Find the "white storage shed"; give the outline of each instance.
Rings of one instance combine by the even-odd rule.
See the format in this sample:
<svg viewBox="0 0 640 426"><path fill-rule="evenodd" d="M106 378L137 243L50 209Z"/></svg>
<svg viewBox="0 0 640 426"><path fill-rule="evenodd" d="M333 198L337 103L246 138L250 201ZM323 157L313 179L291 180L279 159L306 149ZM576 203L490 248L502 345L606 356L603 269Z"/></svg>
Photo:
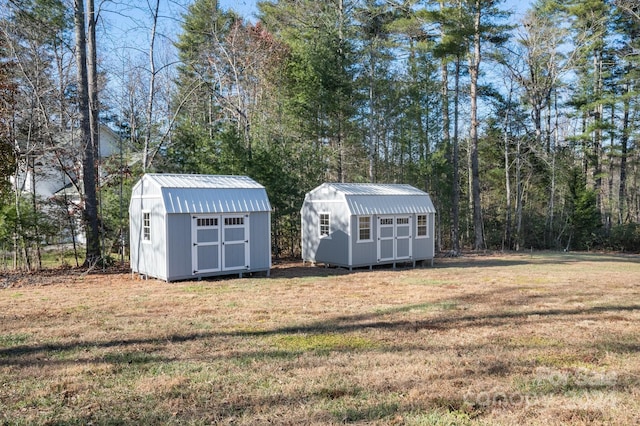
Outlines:
<svg viewBox="0 0 640 426"><path fill-rule="evenodd" d="M427 193L409 185L403 184L379 184L325 183L306 194L301 211L302 227L302 253L303 261L352 268L381 264L412 263L414 267L417 261L433 260L435 248L434 228L436 209Z"/></svg>
<svg viewBox="0 0 640 426"><path fill-rule="evenodd" d="M271 208L264 186L245 176L195 175L183 174L145 174L133 187L129 209L130 221L130 262L133 273L169 281L224 275L263 271L269 273L271 266L270 218Z"/></svg>

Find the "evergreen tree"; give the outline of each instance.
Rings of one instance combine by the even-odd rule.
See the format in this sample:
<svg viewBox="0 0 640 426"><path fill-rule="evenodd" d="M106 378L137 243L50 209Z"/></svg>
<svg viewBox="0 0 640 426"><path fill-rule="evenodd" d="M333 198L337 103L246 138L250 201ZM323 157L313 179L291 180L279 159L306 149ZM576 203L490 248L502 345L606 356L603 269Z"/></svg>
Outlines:
<svg viewBox="0 0 640 426"><path fill-rule="evenodd" d="M596 191L587 187L586 181L585 177L578 168L573 168L569 177L569 198L568 202L569 210L569 218L570 232L567 244L568 249L574 248L580 250L589 249L600 242L600 230L602 226L601 218L597 202L597 198Z"/></svg>
<svg viewBox="0 0 640 426"><path fill-rule="evenodd" d="M501 1L470 0L463 3L472 19L473 25L473 34L471 43L469 67L470 79L470 148L471 170L471 187L472 193L474 240L473 246L476 251L485 247L482 212L478 149L480 123L478 119L478 81L480 74L480 67L482 58L481 49L483 42L488 41L499 43L504 41L504 33L505 27L496 24L495 20L505 18L505 13L496 7Z"/></svg>
<svg viewBox="0 0 640 426"><path fill-rule="evenodd" d="M633 110L637 109L640 92L640 58L637 54L640 50L640 5L628 2L620 1L616 3L618 12L614 17L614 29L616 33L618 42L616 46L614 59L617 78L613 83L613 103L618 104L621 111L621 124L612 127L619 129L617 135L619 139L619 150L615 153L619 160L619 184L617 192L617 224L621 225L630 219L628 192L629 159L633 158L633 145L631 139L632 134L638 123L634 118ZM613 188L610 188L610 197L614 197Z"/></svg>
<svg viewBox="0 0 640 426"><path fill-rule="evenodd" d="M356 113L354 106L354 58L352 42L353 25L351 16L352 6L348 0L304 0L300 1L280 0L276 2L259 2L261 18L265 26L289 51L284 67L285 77L283 83L287 101L286 108L291 115L296 117L296 124L301 130L301 136L326 158L322 161L328 165L324 180L335 181L358 180L358 176L349 176L349 165L360 157L359 145L353 126L353 119Z"/></svg>
<svg viewBox="0 0 640 426"><path fill-rule="evenodd" d="M580 137L584 148L584 159L583 168L585 175L591 169L591 180L597 195L598 206L602 208L602 164L601 160L603 139L603 132L606 127L606 119L604 115L605 97L604 87L607 71L605 64L605 58L607 47L607 38L609 34L609 16L611 16L611 7L606 0L574 0L567 5L567 10L574 17L573 26L575 34L575 45L577 56L577 72L579 80L578 86L580 90L573 103L580 111L582 121L583 133Z"/></svg>
<svg viewBox="0 0 640 426"><path fill-rule="evenodd" d="M168 161L165 169L188 172L207 172L211 170L211 165L219 164L217 156L222 150L220 138L222 133L229 132L233 135L231 124L224 112L221 102L233 92L233 87L224 86L224 79L228 70L223 66L225 46L224 41L239 18L231 12L225 12L220 9L217 0L198 0L191 4L184 18L183 31L177 44L181 64L178 69L178 92L173 104L183 103L176 123L175 138L168 148Z"/></svg>
<svg viewBox="0 0 640 426"><path fill-rule="evenodd" d="M16 86L12 74L12 68L16 65L11 61L0 59L0 205L4 204L5 197L7 196L10 188L9 179L14 173L15 164L14 139L12 130L13 112L16 100ZM6 39L0 35L0 58L5 58L9 57L6 50Z"/></svg>
<svg viewBox="0 0 640 426"><path fill-rule="evenodd" d="M473 26L468 15L464 13L460 2L450 2L438 0L438 9L428 14L430 21L436 23L439 27L439 40L433 47L434 56L441 60L441 68L443 139L448 148L451 167L451 227L450 231L452 253L457 256L460 252L460 155L460 108L462 92L461 87L461 76L463 68L463 62L469 47L469 40L473 33ZM453 137L450 133L451 122L449 80L449 69L452 64L454 69L453 76L454 83L453 98Z"/></svg>

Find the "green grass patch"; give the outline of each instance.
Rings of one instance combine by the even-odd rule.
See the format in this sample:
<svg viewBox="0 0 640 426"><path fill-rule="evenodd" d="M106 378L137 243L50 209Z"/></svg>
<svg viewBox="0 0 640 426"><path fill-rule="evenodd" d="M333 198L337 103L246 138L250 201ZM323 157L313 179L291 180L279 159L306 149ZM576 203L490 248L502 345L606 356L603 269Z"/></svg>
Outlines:
<svg viewBox="0 0 640 426"><path fill-rule="evenodd" d="M46 250L41 252L41 262L43 268L53 268L61 266L76 266L76 256L72 250L61 250L55 249L53 250ZM78 248L77 257L77 264L82 265L84 261L84 250Z"/></svg>
<svg viewBox="0 0 640 426"><path fill-rule="evenodd" d="M427 413L412 413L404 417L405 423L408 426L466 426L472 424L472 419L469 414L458 410L451 411L439 410L435 410Z"/></svg>
<svg viewBox="0 0 640 426"><path fill-rule="evenodd" d="M69 307L64 310L64 313L69 315L71 314L78 313L82 313L89 310L89 306L85 305L79 305L75 306Z"/></svg>
<svg viewBox="0 0 640 426"><path fill-rule="evenodd" d="M536 365L560 368L593 368L598 367L594 364L586 361L578 354L570 353L547 353L536 356L535 359Z"/></svg>
<svg viewBox="0 0 640 426"><path fill-rule="evenodd" d="M47 358L52 360L61 361L73 361L78 359L79 357L87 348L79 346L67 349L54 349L47 352Z"/></svg>
<svg viewBox="0 0 640 426"><path fill-rule="evenodd" d="M279 350L293 352L319 352L342 351L351 351L375 349L379 346L376 342L359 336L344 334L331 333L325 334L308 334L279 335L272 338L270 343Z"/></svg>
<svg viewBox="0 0 640 426"><path fill-rule="evenodd" d="M395 307L376 309L376 314L382 315L399 313L408 312L417 312L436 311L440 310L444 311L456 309L458 306L458 301L440 301L442 302L430 303L422 303L418 304L404 305Z"/></svg>
<svg viewBox="0 0 640 426"><path fill-rule="evenodd" d="M109 363L119 365L141 365L150 364L161 361L162 358L154 354L143 352L114 352L105 354L102 358L103 361Z"/></svg>
<svg viewBox="0 0 640 426"><path fill-rule="evenodd" d="M21 345L25 343L30 339L30 335L23 333L19 333L17 334L0 334L0 347L11 347Z"/></svg>
<svg viewBox="0 0 640 426"><path fill-rule="evenodd" d="M301 351L279 350L270 350L262 350L251 352L238 354L231 359L233 363L239 366L249 366L254 364L257 362L267 363L272 362L292 360L298 357Z"/></svg>

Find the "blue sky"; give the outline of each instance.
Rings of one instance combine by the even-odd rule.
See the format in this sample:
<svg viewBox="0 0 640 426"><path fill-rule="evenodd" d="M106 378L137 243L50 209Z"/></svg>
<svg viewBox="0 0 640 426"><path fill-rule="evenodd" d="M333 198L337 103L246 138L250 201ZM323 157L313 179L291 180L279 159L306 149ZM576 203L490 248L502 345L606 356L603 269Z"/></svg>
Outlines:
<svg viewBox="0 0 640 426"><path fill-rule="evenodd" d="M256 6L257 0L220 0L220 5L224 10L231 8L244 17L254 18L258 8ZM515 14L515 19L517 20L521 19L524 13L529 6L534 0L506 0L503 5L506 9L514 10Z"/></svg>

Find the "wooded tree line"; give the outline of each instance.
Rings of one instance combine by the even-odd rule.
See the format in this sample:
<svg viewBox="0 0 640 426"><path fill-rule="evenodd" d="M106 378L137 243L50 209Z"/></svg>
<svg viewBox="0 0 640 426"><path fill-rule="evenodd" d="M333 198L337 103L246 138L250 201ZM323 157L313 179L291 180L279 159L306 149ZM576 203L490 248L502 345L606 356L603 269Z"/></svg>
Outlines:
<svg viewBox="0 0 640 426"><path fill-rule="evenodd" d="M77 211L86 211L84 222L96 225L86 236L88 257L95 259L121 246L130 187L144 172L246 174L266 186L273 208L272 240L276 257L299 255L300 209L305 192L326 181L408 183L430 193L437 209L437 248L456 255L462 249L591 249L640 250L639 121L640 6L634 0L536 0L524 16L510 15L500 0L283 0L258 2L258 19L244 19L232 10L221 10L216 0L192 0L183 11L175 39L168 43L161 19L166 2L149 2L136 12L146 24L136 50L107 51L108 15L129 13L132 6L112 1L100 3L58 0L3 0L0 45L0 110L2 193L0 220L0 248L28 259L43 243L67 240L78 232L72 218ZM44 171L51 162L81 197L66 190L47 200L10 186L29 170L31 179L49 179ZM96 158L98 141L93 124L99 121L119 133L123 154L107 159ZM101 22L105 25L96 42L90 35ZM87 187L96 189L96 209L92 207ZM81 47L83 38L98 51ZM85 143L72 144L78 133ZM81 69L89 71L84 82Z"/></svg>

